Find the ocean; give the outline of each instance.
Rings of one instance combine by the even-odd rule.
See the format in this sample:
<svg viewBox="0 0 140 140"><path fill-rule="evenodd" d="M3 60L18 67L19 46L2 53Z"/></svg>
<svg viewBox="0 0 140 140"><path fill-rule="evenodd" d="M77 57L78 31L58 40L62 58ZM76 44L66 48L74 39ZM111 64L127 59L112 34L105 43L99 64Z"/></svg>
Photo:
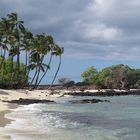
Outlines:
<svg viewBox="0 0 140 140"><path fill-rule="evenodd" d="M71 96L69 97L62 97L55 100L58 103L54 104L35 104L19 106L19 107L15 109L10 113L5 115L7 118L12 119L12 123L5 125L4 131L9 135L10 135L12 140L133 140L140 140L140 96L125 96L103 97L75 97ZM75 100L86 99L90 99L95 98L103 100L108 100L111 102L105 102L93 104L72 104L68 102L71 100Z"/></svg>

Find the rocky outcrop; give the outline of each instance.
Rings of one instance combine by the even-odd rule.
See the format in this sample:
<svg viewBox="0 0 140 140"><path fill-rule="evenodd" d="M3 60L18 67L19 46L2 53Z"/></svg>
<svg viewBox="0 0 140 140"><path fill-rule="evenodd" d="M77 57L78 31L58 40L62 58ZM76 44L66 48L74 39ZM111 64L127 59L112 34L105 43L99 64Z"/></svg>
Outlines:
<svg viewBox="0 0 140 140"><path fill-rule="evenodd" d="M94 92L86 92L82 91L78 92L69 92L65 93L65 95L80 96L117 96L132 95L140 95L140 90L132 91L126 91L128 90L124 91L117 91L111 90L107 90L104 92L100 91L96 92L92 93Z"/></svg>
<svg viewBox="0 0 140 140"><path fill-rule="evenodd" d="M18 100L4 101L2 102L14 103L20 105L27 105L37 103L55 103L55 101L49 100L42 99L44 100L36 99L25 99L21 98Z"/></svg>
<svg viewBox="0 0 140 140"><path fill-rule="evenodd" d="M84 104L89 103L93 104L93 103L106 102L111 102L109 100L105 100L95 99L85 99L81 100L73 100L69 101L70 103L75 104Z"/></svg>

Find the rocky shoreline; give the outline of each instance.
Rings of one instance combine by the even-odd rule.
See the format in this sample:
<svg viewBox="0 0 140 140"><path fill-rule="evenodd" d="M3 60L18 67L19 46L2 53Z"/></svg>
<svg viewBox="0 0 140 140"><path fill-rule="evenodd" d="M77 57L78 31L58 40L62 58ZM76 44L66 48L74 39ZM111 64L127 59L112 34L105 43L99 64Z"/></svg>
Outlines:
<svg viewBox="0 0 140 140"><path fill-rule="evenodd" d="M41 99L43 100L39 99L25 99L21 98L17 100L5 101L2 102L13 103L19 105L23 105L36 104L41 103L41 104L56 103L55 101L51 100ZM80 100L70 100L69 103L74 104L85 104L89 103L94 104L92 103L106 102L111 102L108 100L94 99L84 99Z"/></svg>
<svg viewBox="0 0 140 140"><path fill-rule="evenodd" d="M93 92L87 91L83 92L85 91L73 92L68 92L64 93L65 95L78 96L118 96L133 95L140 95L140 90L137 90L133 91L135 90L130 91L132 90L128 90L120 91L122 90L118 91L111 90L107 90L105 91L101 91Z"/></svg>
<svg viewBox="0 0 140 140"><path fill-rule="evenodd" d="M37 103L46 103L44 104L52 103L56 103L55 100L55 98L60 98L64 96L100 96L119 96L136 95L140 95L140 90L138 89L125 90L111 89L103 89L97 90L93 89L87 90L89 89L72 90L74 89L64 90L66 89L58 90L59 89L51 90L35 90L31 91L27 90L2 90L1 88L0 97L1 97L0 99L2 102L13 103L20 105L25 105ZM89 99L87 100L78 101L76 100L69 102L71 103L92 103L105 102L99 99Z"/></svg>
<svg viewBox="0 0 140 140"><path fill-rule="evenodd" d="M50 103L55 103L55 101L51 100L41 99L43 100L39 99L27 99L19 98L21 99L8 101L4 101L2 102L12 103L20 105L24 105L35 104L40 103L44 104L45 102L45 104Z"/></svg>

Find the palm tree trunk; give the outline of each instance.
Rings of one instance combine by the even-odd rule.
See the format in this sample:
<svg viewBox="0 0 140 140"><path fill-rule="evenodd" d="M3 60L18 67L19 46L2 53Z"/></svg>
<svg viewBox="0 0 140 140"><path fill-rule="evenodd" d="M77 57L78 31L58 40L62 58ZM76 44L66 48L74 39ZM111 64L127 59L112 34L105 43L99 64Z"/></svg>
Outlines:
<svg viewBox="0 0 140 140"><path fill-rule="evenodd" d="M28 57L27 55L28 59L27 57L28 62L27 69L27 75L29 78L30 69L28 69L28 67L31 63L30 58L30 52L28 52Z"/></svg>
<svg viewBox="0 0 140 140"><path fill-rule="evenodd" d="M27 70L28 60L28 53L26 49L26 53L25 51L26 55L26 59L25 66L25 74L27 74Z"/></svg>
<svg viewBox="0 0 140 140"><path fill-rule="evenodd" d="M38 81L40 73L40 66L38 72L35 83L34 88L36 88Z"/></svg>
<svg viewBox="0 0 140 140"><path fill-rule="evenodd" d="M5 67L5 63L4 62L6 53L6 49L4 49L3 59L2 64L2 71L1 80L3 81L1 81L3 84L4 71Z"/></svg>
<svg viewBox="0 0 140 140"><path fill-rule="evenodd" d="M13 78L12 80L13 76L13 55L11 58L11 68L10 72L11 70L10 81L12 85L13 83L12 84Z"/></svg>
<svg viewBox="0 0 140 140"><path fill-rule="evenodd" d="M2 49L2 45L0 51L1 49L0 53L1 51L1 59L0 70L1 76L2 78L2 66L3 62ZM2 79L1 77L0 79L0 83L2 83Z"/></svg>
<svg viewBox="0 0 140 140"><path fill-rule="evenodd" d="M2 58L1 68L2 72L1 73L1 82L3 83L4 70L3 70L5 67L5 63L3 66L4 59L5 61L6 49L7 37L6 35L6 39L3 47L5 48L1 48L4 49L3 60ZM2 50L1 49L1 54L2 54Z"/></svg>
<svg viewBox="0 0 140 140"><path fill-rule="evenodd" d="M56 72L53 79L51 84L50 87L52 87L52 85L53 85L59 71L61 64L61 54L59 57L59 64Z"/></svg>
<svg viewBox="0 0 140 140"><path fill-rule="evenodd" d="M0 68L0 72L1 74L2 66L2 60L3 62L2 53L2 45L0 51L1 49L0 53L1 51L1 61ZM0 79L0 84L1 82L1 77Z"/></svg>
<svg viewBox="0 0 140 140"><path fill-rule="evenodd" d="M29 75L27 67L28 63L28 51L26 49L25 53L26 57L25 63L25 67L24 72L25 70L25 77L26 75L28 79L28 75ZM23 88L26 84L27 86L27 79L25 79L22 85Z"/></svg>
<svg viewBox="0 0 140 140"><path fill-rule="evenodd" d="M17 61L17 73L18 71L17 75L18 73L17 77L18 75L18 79L19 81L20 69L20 57L19 52L20 54L19 49L18 47Z"/></svg>
<svg viewBox="0 0 140 140"><path fill-rule="evenodd" d="M37 67L33 78L30 84L31 85L32 85L37 74Z"/></svg>
<svg viewBox="0 0 140 140"><path fill-rule="evenodd" d="M37 85L38 87L39 85L46 74L49 69L52 59L52 56L54 55L51 54L48 65L49 67L46 68L46 70L40 79Z"/></svg>

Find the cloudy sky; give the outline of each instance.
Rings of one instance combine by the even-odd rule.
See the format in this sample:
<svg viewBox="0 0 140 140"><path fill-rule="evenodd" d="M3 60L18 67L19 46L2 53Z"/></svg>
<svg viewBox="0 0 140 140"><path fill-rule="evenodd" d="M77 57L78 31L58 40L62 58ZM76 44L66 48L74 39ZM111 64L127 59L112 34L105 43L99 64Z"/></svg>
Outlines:
<svg viewBox="0 0 140 140"><path fill-rule="evenodd" d="M11 12L17 12L20 18L25 21L26 26L34 33L42 33L44 32L53 36L57 44L65 48L65 53L63 56L63 62L61 70L59 74L60 77L63 76L71 78L73 80L79 80L81 72L90 66L94 66L99 70L107 66L115 64L123 63L136 68L140 68L140 17L140 0L0 0L0 16L5 16Z"/></svg>

